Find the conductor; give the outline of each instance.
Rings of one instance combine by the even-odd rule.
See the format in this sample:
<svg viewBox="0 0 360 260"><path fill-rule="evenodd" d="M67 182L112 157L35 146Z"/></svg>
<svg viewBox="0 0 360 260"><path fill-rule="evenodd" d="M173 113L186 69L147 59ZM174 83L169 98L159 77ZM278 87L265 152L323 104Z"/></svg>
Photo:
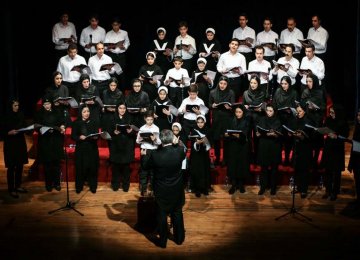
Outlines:
<svg viewBox="0 0 360 260"><path fill-rule="evenodd" d="M157 206L157 218L159 235L160 237L156 244L162 248L166 247L168 235L168 231L167 216L170 215L171 220L173 227L174 242L179 245L182 244L185 238L185 234L182 208L185 202L185 198L183 182L183 177L181 174L181 168L182 162L185 158L184 148L178 144L178 138L173 135L172 131L165 129L160 132L160 139L162 143L162 147L151 154L147 159L143 161L143 167L153 169L154 176L153 181L153 188L155 199ZM140 152L144 155L147 153L145 149Z"/></svg>

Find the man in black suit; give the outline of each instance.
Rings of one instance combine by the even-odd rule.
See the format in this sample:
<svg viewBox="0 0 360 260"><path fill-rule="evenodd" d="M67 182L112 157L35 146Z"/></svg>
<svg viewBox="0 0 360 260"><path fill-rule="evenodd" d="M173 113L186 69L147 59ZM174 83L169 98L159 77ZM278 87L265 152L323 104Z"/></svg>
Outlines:
<svg viewBox="0 0 360 260"><path fill-rule="evenodd" d="M160 139L162 143L162 147L154 152L142 162L145 168L150 168L154 171L153 186L155 200L158 207L157 211L158 227L160 238L157 242L158 246L165 248L167 243L168 231L167 216L170 215L174 233L174 242L179 245L182 244L185 238L185 234L182 208L185 202L185 198L183 182L183 177L181 174L181 168L182 162L185 158L185 154L184 147L178 145L178 140L169 129L163 129L160 134ZM141 152L142 156L146 154L146 151L144 148Z"/></svg>

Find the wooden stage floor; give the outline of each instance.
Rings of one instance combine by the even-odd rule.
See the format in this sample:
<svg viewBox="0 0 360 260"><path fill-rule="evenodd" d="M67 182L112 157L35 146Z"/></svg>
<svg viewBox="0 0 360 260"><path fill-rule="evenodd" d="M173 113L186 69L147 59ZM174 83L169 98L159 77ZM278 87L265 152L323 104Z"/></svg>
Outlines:
<svg viewBox="0 0 360 260"><path fill-rule="evenodd" d="M213 193L206 197L197 198L192 194L186 194L186 204L183 208L186 232L185 242L180 247L170 240L166 249L157 248L151 240L151 234L143 234L135 229L137 218L137 202L139 195L137 184L132 184L129 193L111 191L110 183L100 183L97 193L93 194L86 189L80 194L75 194L74 183L70 183L70 200L75 203L75 208L85 215L81 216L71 210L61 211L49 216L48 212L66 205L66 186L63 182L61 191L46 192L43 182L27 182L27 172L30 164L26 167L24 177L24 186L29 190L29 194L20 194L20 199L13 199L7 194L6 177L3 162L0 157L0 259L168 259L257 259L266 257L266 259L359 259L360 249L360 213L349 204L354 198L354 184L352 175L347 172L343 172L341 193L335 202L322 199L324 191L312 186L309 190L309 198L303 199L296 193L295 206L306 216L312 218L312 222L307 221L300 216L288 216L277 221L274 219L287 212L292 204L289 186L281 186L275 197L266 192L263 196L257 196L258 186L247 186L244 195L237 192L231 196L226 192L228 188L223 185L215 185Z"/></svg>

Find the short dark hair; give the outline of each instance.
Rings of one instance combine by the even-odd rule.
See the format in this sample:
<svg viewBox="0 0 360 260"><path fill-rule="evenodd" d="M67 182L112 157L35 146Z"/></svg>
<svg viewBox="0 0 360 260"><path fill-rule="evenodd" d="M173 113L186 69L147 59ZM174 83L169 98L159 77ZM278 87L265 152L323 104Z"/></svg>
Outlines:
<svg viewBox="0 0 360 260"><path fill-rule="evenodd" d="M160 139L163 145L166 144L172 143L173 141L174 135L172 131L168 129L163 129L160 133Z"/></svg>

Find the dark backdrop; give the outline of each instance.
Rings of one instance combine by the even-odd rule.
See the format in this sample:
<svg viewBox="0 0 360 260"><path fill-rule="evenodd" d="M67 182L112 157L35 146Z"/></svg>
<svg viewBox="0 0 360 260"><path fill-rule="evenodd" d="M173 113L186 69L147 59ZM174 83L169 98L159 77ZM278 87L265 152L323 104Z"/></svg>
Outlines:
<svg viewBox="0 0 360 260"><path fill-rule="evenodd" d="M21 7L22 12L16 7L2 10L1 16L4 33L4 37L1 43L3 58L1 64L2 74L1 78L2 84L0 112L4 112L6 101L13 97L19 97L27 116L31 117L37 100L42 96L44 89L52 83L51 75L56 68L57 61L53 58L53 44L51 38L52 27L59 19L60 14L66 9L70 14L70 21L74 22L77 30L78 39L83 28L89 25L88 18L91 13L98 13L100 18L99 25L110 31L111 18L116 15L122 19L122 29L128 31L131 45L128 51L128 64L129 78L136 77L140 66L145 63L145 54L151 41L156 35L156 28L162 26L166 28L170 40L174 40L178 33L177 25L180 20L186 20L189 24L189 34L194 37L197 43L204 37L206 27L215 27L217 37L226 51L234 29L238 27L238 15L242 12L246 12L249 17L249 26L255 29L256 33L262 30L262 22L264 17L269 16L273 19L273 30L280 35L281 30L286 28L286 18L293 15L297 20L297 27L303 32L305 38L311 25L311 16L316 13L320 15L323 27L329 31L328 52L328 60L326 66L326 74L328 79L327 88L336 102L342 103L346 106L348 117L353 118L354 112L359 103L358 73L355 73L358 62L359 46L358 38L360 29L358 25L359 7L359 0L352 3L345 1L339 1L333 8L337 11L325 12L323 4L313 2L274 1L239 1L227 3L221 1L216 5L207 4L206 1L178 1L174 2L159 0L145 4L137 2L127 3L133 6L125 9L122 5L123 1L115 2L98 2L94 8L92 3L69 1L54 2L40 6L33 4Z"/></svg>

